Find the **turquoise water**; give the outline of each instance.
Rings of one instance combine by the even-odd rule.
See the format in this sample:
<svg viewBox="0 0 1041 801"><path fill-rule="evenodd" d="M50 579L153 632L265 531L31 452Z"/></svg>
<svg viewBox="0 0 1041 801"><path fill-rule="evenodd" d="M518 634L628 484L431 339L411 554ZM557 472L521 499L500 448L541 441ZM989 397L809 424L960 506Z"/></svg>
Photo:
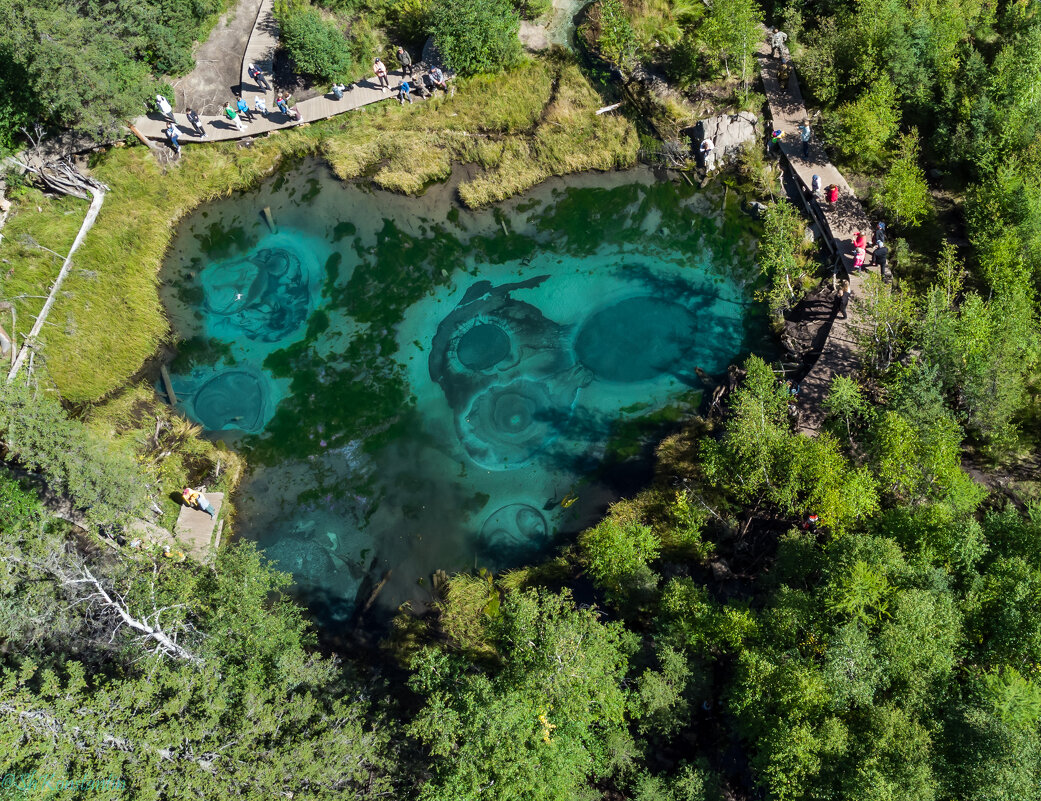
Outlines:
<svg viewBox="0 0 1041 801"><path fill-rule="evenodd" d="M337 183L318 163L307 163L245 194L209 205L183 222L166 263L163 293L181 349L170 370L185 411L211 433L244 452L253 467L237 500L236 529L294 575L299 589L328 623L345 620L389 571L377 606L426 601L432 571L507 567L525 562L597 518L608 503L647 479L647 443L698 403L705 381L748 352L770 350L763 312L751 299L756 229L721 192L661 181L643 170L553 181L512 202L475 214L453 204L453 185L435 187L419 200ZM271 232L260 214L269 206L278 229Z"/></svg>

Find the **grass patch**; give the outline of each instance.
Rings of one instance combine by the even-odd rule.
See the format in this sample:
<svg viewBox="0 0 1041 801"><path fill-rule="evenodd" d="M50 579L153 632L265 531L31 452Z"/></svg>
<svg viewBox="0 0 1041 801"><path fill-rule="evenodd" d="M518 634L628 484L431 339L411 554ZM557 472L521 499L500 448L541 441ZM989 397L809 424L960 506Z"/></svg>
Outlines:
<svg viewBox="0 0 1041 801"><path fill-rule="evenodd" d="M246 189L274 171L287 158L321 154L343 180L368 175L385 188L414 194L449 174L452 162L478 163L486 170L460 187L460 198L470 206L481 206L523 191L549 176L584 170L631 166L635 161L639 141L631 124L621 117L594 115L602 101L570 57L559 55L527 62L506 75L458 80L456 94L405 107L390 103L257 139L250 148L230 143L186 147L181 162L163 172L143 147L116 148L99 155L92 165L93 175L111 187L97 222L76 257L73 270L41 336L40 359L64 398L77 402L98 400L126 382L168 334L168 324L156 290L158 272L177 220L202 203ZM0 247L0 297L17 301L19 342L32 325L45 296L60 267L60 260L29 244L28 237L62 254L69 248L88 205L83 200L46 198L34 189L20 189Z"/></svg>
<svg viewBox="0 0 1041 801"><path fill-rule="evenodd" d="M153 476L157 484L162 516L158 523L172 532L181 507L180 492L186 486L206 485L208 492L222 492L226 495L221 517L226 519L231 512L229 497L243 474L244 462L240 456L200 437L201 428L182 417L157 398L152 388L143 383L127 389L105 403L92 408L85 423L104 440L115 442L135 453L148 475Z"/></svg>

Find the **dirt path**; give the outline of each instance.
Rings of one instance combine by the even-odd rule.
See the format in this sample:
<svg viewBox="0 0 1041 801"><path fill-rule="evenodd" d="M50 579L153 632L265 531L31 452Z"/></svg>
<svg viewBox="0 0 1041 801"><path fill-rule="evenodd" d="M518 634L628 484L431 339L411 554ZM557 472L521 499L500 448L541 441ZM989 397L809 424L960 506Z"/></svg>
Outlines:
<svg viewBox="0 0 1041 801"><path fill-rule="evenodd" d="M205 42L199 45L195 53L196 67L191 73L173 82L175 97L171 99L176 109L183 110L191 107L201 115L216 115L238 87L240 80L242 58L254 26L262 0L241 0L223 15Z"/></svg>

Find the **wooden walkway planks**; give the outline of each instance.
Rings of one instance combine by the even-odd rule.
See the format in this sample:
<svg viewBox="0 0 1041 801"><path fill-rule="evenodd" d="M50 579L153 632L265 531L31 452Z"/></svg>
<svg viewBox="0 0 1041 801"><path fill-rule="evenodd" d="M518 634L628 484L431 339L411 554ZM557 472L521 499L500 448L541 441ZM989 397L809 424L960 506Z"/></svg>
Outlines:
<svg viewBox="0 0 1041 801"><path fill-rule="evenodd" d="M403 72L390 72L391 89L385 92L380 89L375 76L348 86L341 101L330 95L313 98L294 104L302 116L298 123L279 111L274 103L274 91L265 91L248 76L248 64L255 63L270 77L271 60L277 44L278 27L272 12L273 0L262 0L251 35L244 49L240 80L240 90L250 109L254 109L254 98L259 95L263 96L269 112L266 118L257 114L254 123L243 121L245 130L240 131L222 115L201 117L201 124L208 138L203 139L197 135L184 114L173 114L180 134L180 145L242 139L338 115L368 105L397 97L397 88L401 83ZM166 141L165 131L169 121L159 113L153 112L135 120L132 124L148 139ZM416 82L410 79L414 100L418 100L415 90ZM230 103L235 99L229 90L227 99ZM420 70L416 69L416 80L420 79Z"/></svg>
<svg viewBox="0 0 1041 801"><path fill-rule="evenodd" d="M832 238L839 263L836 267L840 277L849 278L853 294L847 318L840 318L833 313L826 341L818 358L800 384L798 401L799 431L815 435L824 421L823 403L834 375L849 375L858 365L855 314L856 301L863 283L862 274L849 274L854 259L853 236L859 230L870 239L871 225L870 220L841 173L831 164L819 143L812 141L808 158L803 159L798 126L808 117L794 69L791 74L788 90L784 92L776 79L780 60L770 58L770 47L765 42L760 44L758 55L764 88L772 118L772 128L785 132L781 143L782 157L805 194L812 184L812 175L820 176L822 188L834 183L841 190L836 204L809 200L818 209L825 228L822 235Z"/></svg>
<svg viewBox="0 0 1041 801"><path fill-rule="evenodd" d="M174 534L178 541L182 542L188 547L188 555L200 562L205 562L213 556L219 542L213 543L214 533L223 503L223 493L203 493L217 514L211 519L209 514L193 507L182 506L175 527Z"/></svg>

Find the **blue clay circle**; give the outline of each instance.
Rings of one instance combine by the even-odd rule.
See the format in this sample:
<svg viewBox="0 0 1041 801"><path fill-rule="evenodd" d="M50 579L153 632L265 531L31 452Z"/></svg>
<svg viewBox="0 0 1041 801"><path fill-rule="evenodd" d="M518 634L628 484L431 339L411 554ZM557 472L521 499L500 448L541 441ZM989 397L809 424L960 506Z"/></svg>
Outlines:
<svg viewBox="0 0 1041 801"><path fill-rule="evenodd" d="M510 337L500 326L489 323L480 323L471 328L459 338L456 348L457 356L461 364L471 370L480 371L490 369L507 357L511 351Z"/></svg>
<svg viewBox="0 0 1041 801"><path fill-rule="evenodd" d="M634 297L619 302L593 313L583 324L576 338L575 347L577 359L599 379L627 383L649 380L677 368L695 344L695 317L684 306L668 300L652 297Z"/></svg>

